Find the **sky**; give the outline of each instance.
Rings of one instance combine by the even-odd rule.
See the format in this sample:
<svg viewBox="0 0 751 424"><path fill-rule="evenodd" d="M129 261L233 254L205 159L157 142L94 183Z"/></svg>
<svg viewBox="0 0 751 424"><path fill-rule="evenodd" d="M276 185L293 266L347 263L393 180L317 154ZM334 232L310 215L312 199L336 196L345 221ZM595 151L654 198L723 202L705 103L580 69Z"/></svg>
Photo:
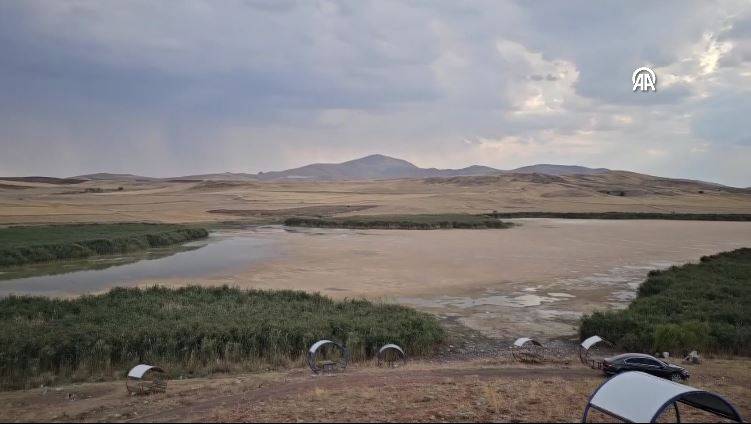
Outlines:
<svg viewBox="0 0 751 424"><path fill-rule="evenodd" d="M0 2L0 175L70 176L94 172L132 173L160 177L212 172L253 172L285 169L315 162L338 162L376 153L402 158L424 167L456 168L477 164L506 169L538 163L574 164L712 181L737 186L751 186L751 2L747 1L395 1L187 0L183 1L129 0L124 1L4 0ZM632 92L631 73L645 65L657 74L657 92Z"/></svg>

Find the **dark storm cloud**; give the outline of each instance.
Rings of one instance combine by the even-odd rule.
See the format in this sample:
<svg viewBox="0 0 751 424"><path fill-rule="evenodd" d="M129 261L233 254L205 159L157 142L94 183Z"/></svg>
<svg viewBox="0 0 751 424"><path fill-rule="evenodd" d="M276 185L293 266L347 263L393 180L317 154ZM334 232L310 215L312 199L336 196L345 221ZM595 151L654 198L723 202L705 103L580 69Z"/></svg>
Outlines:
<svg viewBox="0 0 751 424"><path fill-rule="evenodd" d="M702 137L721 146L736 144L736 145L751 146L751 120L747 117L751 116L751 90L721 93L703 103L693 122L693 131Z"/></svg>
<svg viewBox="0 0 751 424"><path fill-rule="evenodd" d="M356 155L377 152L405 157L425 166L462 166L477 162L503 167L546 161L559 161L642 170L658 174L692 173L684 163L692 164L703 177L715 166L717 180L749 186L750 171L736 167L720 169L716 147L728 142L738 147L732 155L748 155L747 128L738 122L748 108L750 6L742 2L393 2L281 1L151 2L35 1L0 1L0 174L75 174L94 171L131 172L164 175L210 171L250 171L276 169L318 160L344 160ZM631 71L646 64L658 70L658 93L640 96L631 91ZM678 166L658 153L708 150L713 160L705 165L699 155Z"/></svg>

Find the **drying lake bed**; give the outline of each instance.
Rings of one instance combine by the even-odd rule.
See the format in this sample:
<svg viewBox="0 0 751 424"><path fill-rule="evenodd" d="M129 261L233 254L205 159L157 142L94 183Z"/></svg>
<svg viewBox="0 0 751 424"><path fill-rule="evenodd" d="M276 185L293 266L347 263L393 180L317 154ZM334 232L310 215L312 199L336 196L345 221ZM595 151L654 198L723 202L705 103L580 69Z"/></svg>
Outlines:
<svg viewBox="0 0 751 424"><path fill-rule="evenodd" d="M409 231L391 230L298 229L279 226L262 226L217 230L206 240L189 243L178 248L160 249L137 255L39 265L4 270L0 277L0 295L29 294L63 297L102 292L116 286L183 285L229 285L243 288L296 289L322 293L335 298L365 298L408 305L460 322L491 337L506 339L522 334L548 339L575 335L578 317L596 309L624 307L633 297L636 289L649 270L697 260L702 256L751 245L751 223L698 221L518 219L510 229Z"/></svg>

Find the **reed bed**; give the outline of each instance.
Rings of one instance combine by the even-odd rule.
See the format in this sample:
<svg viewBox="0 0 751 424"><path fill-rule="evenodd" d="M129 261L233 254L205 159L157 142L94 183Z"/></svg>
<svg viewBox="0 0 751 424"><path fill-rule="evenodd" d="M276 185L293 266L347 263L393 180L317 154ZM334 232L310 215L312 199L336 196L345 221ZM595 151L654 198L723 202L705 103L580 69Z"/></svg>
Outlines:
<svg viewBox="0 0 751 424"><path fill-rule="evenodd" d="M614 220L635 219L662 220L685 220L708 221L751 221L751 214L733 213L718 214L716 213L666 213L644 212L539 212L532 211L528 212L494 212L486 215L490 217L503 219L524 218L552 218L575 219L610 219Z"/></svg>
<svg viewBox="0 0 751 424"><path fill-rule="evenodd" d="M636 298L626 310L618 311L596 312L581 319L580 334L582 338L597 334L625 349L647 352L657 352L668 351L682 354L694 349L700 352L750 356L751 352L751 273L751 248L742 248L737 250L701 258L700 263L673 267L664 271L651 271L647 279L640 287Z"/></svg>
<svg viewBox="0 0 751 424"><path fill-rule="evenodd" d="M140 363L158 364L168 369L173 377L201 375L224 371L254 370L303 364L304 353L311 344L320 339L326 338L346 343L354 361L372 357L380 346L387 343L398 343L412 356L429 354L444 340L445 334L435 317L403 306L373 303L365 300L335 301L321 295L295 291L249 291L226 287L193 287L174 289L162 287L114 289L106 294L65 300L40 297L11 297L0 300L0 388L21 388L66 381L81 381L122 377L131 366Z"/></svg>
<svg viewBox="0 0 751 424"><path fill-rule="evenodd" d="M360 229L393 229L416 230L453 229L498 229L508 228L514 225L483 215L461 214L417 214L415 215L391 215L355 216L331 218L299 217L288 218L284 221L285 225L295 227L333 228Z"/></svg>
<svg viewBox="0 0 751 424"><path fill-rule="evenodd" d="M42 226L25 226L0 228L0 266L14 266L59 260L84 258L97 255L118 254L171 245L208 237L207 229L179 225L165 224L121 223L117 224L46 225Z"/></svg>

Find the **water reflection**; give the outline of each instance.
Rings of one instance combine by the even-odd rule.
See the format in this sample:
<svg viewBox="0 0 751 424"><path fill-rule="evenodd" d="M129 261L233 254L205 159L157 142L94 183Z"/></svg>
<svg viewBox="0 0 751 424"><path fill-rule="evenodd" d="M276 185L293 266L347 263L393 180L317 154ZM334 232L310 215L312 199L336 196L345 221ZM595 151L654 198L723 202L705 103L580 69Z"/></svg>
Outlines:
<svg viewBox="0 0 751 424"><path fill-rule="evenodd" d="M96 292L116 286L134 286L141 281L174 278L197 278L235 269L279 255L279 251L273 238L257 237L253 228L239 231L225 230L213 233L205 240L187 243L178 247L155 249L137 254L124 256L100 257L94 259L70 261L42 264L4 270L0 277L0 296L6 296L10 294L61 295L70 295Z"/></svg>

